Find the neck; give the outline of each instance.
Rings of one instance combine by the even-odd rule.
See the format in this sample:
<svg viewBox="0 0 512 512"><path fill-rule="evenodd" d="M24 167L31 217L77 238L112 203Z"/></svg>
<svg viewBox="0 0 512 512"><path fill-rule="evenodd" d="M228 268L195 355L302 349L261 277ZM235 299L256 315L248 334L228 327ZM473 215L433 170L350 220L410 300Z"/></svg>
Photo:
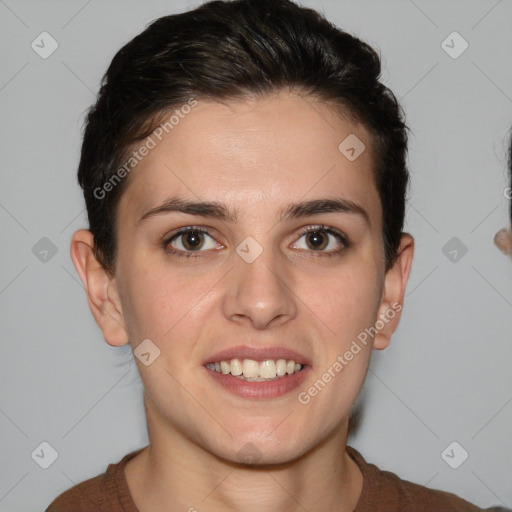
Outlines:
<svg viewBox="0 0 512 512"><path fill-rule="evenodd" d="M126 464L125 473L131 494L140 512L153 512L168 511L170 506L177 510L207 510L211 512L255 512L263 509L270 512L316 510L331 512L352 512L355 508L362 490L363 478L357 465L346 452L346 441L348 429L348 419L331 435L313 449L297 458L286 463L248 466L235 463L218 457L175 430L159 428L148 415L148 426L150 445Z"/></svg>

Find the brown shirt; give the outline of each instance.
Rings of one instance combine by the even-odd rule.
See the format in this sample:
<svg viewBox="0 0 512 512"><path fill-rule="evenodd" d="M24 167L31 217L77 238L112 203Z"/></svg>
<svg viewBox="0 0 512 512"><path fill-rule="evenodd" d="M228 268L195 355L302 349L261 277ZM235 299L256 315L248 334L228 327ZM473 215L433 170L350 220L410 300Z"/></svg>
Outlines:
<svg viewBox="0 0 512 512"><path fill-rule="evenodd" d="M347 445L347 452L357 463L363 475L363 490L354 512L478 512L484 510L507 510L500 508L482 509L451 493L427 488L399 478L396 474L381 470L376 466L367 462L358 451ZM109 465L105 473L85 481L62 493L48 507L45 512L139 512L131 496L124 473L124 467L127 461L139 453L143 447L124 456L120 462Z"/></svg>

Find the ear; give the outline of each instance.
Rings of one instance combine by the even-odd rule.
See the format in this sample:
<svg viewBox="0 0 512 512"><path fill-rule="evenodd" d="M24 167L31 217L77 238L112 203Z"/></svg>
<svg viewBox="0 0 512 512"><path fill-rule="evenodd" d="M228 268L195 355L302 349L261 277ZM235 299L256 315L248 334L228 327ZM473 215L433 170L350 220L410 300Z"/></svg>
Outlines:
<svg viewBox="0 0 512 512"><path fill-rule="evenodd" d="M89 306L94 317L107 343L113 346L120 346L128 343L129 339L126 329L115 277L110 275L97 259L94 252L94 237L90 231L82 229L73 234L70 250L71 258L85 289Z"/></svg>
<svg viewBox="0 0 512 512"><path fill-rule="evenodd" d="M510 229L503 228L495 234L494 243L504 254L508 255L512 255L512 233Z"/></svg>
<svg viewBox="0 0 512 512"><path fill-rule="evenodd" d="M373 348L380 350L385 349L389 344L392 336L398 325L401 315L406 286L410 273L414 251L414 239L407 233L402 233L401 241L397 253L396 259L392 267L386 272L381 303L375 325L378 332L375 336Z"/></svg>

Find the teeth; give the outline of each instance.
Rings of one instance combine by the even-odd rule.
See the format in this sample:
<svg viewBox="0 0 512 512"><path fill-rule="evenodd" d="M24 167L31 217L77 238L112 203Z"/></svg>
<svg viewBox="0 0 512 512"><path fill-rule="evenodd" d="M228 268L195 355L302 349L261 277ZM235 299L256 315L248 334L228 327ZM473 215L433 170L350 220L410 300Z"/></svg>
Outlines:
<svg viewBox="0 0 512 512"><path fill-rule="evenodd" d="M287 365L286 360L282 359L278 359L276 365L276 372L277 376L284 376L287 372Z"/></svg>
<svg viewBox="0 0 512 512"><path fill-rule="evenodd" d="M246 378L255 378L259 376L259 372L260 370L259 365L256 361L248 359L244 359L243 362L243 376Z"/></svg>
<svg viewBox="0 0 512 512"><path fill-rule="evenodd" d="M229 363L225 361L221 361L220 365L221 367L221 372L224 374L230 373L231 367Z"/></svg>
<svg viewBox="0 0 512 512"><path fill-rule="evenodd" d="M242 374L242 365L239 359L232 359L231 362L230 369L230 373L235 376L238 376Z"/></svg>
<svg viewBox="0 0 512 512"><path fill-rule="evenodd" d="M260 364L260 368L259 370L260 374L259 376L263 378L266 378L271 379L276 377L276 363L272 360L266 360L268 361L264 361Z"/></svg>
<svg viewBox="0 0 512 512"><path fill-rule="evenodd" d="M234 359L208 363L206 366L210 369L219 373L226 374L230 374L244 380L253 381L257 381L274 380L282 377L287 374L290 375L299 371L303 368L303 365L292 360L278 359L277 361L273 360L267 360L260 362L249 359L241 359L234 358Z"/></svg>

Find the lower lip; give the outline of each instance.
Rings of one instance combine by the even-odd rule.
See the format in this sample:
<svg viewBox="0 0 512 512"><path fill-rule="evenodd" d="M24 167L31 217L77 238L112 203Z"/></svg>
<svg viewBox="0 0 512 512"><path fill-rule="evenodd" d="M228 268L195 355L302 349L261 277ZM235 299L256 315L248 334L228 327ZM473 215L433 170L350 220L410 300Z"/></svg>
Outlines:
<svg viewBox="0 0 512 512"><path fill-rule="evenodd" d="M255 382L243 380L229 374L223 374L205 367L205 369L215 381L232 393L243 398L262 399L269 399L284 396L300 386L305 380L311 368L309 365L305 365L301 371L290 375L288 374L276 380Z"/></svg>

